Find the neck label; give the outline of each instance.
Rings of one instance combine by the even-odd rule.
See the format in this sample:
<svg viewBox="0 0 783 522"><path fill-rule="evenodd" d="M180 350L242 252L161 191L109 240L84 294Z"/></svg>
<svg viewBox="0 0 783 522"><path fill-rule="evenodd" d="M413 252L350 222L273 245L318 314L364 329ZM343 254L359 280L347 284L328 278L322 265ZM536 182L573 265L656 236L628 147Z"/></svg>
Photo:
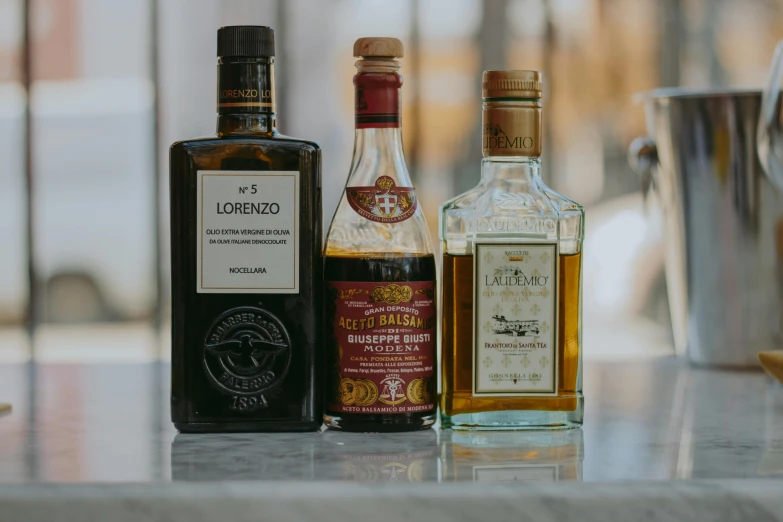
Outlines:
<svg viewBox="0 0 783 522"><path fill-rule="evenodd" d="M400 88L402 84L402 78L397 73L361 73L354 76L355 94L355 123L357 129L376 128L400 128Z"/></svg>
<svg viewBox="0 0 783 522"><path fill-rule="evenodd" d="M249 63L226 63L218 65L218 110L220 114L235 113L275 113L274 96L274 70L272 64L251 62Z"/></svg>
<svg viewBox="0 0 783 522"><path fill-rule="evenodd" d="M484 157L491 156L539 157L542 153L541 138L541 110L537 108L503 107L484 108L483 114L482 145Z"/></svg>

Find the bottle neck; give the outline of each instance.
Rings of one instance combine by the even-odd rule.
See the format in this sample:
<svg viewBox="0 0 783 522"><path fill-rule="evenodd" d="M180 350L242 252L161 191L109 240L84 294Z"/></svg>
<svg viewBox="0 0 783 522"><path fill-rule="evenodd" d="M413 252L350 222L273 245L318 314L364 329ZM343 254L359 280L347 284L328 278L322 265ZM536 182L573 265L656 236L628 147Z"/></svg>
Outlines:
<svg viewBox="0 0 783 522"><path fill-rule="evenodd" d="M522 190L526 185L537 186L542 183L541 174L541 165L539 157L524 157L493 156L482 159L481 178L481 183L486 185L491 184L509 184L516 185Z"/></svg>
<svg viewBox="0 0 783 522"><path fill-rule="evenodd" d="M372 186L379 175L392 175L396 177L396 183L400 186L411 186L411 182L408 172L403 150L401 128L396 127L392 128L357 128L355 132L355 142L349 186Z"/></svg>
<svg viewBox="0 0 783 522"><path fill-rule="evenodd" d="M373 185L379 175L395 175L398 186L412 186L404 157L402 141L400 109L400 93L403 79L397 72L400 62L390 59L363 59L356 62L358 71L354 78L355 92L355 121L356 125L354 154L349 185Z"/></svg>
<svg viewBox="0 0 783 522"><path fill-rule="evenodd" d="M485 98L483 103L482 122L482 149L483 155L481 180L482 184L505 183L508 189L514 191L523 191L529 188L534 189L541 183L541 167L540 163L542 126L540 99L527 99Z"/></svg>
<svg viewBox="0 0 783 522"><path fill-rule="evenodd" d="M483 102L482 121L482 153L486 158L499 157L506 157L515 158L520 157L539 158L542 152L542 111L540 99L491 99L485 98Z"/></svg>
<svg viewBox="0 0 783 522"><path fill-rule="evenodd" d="M274 75L274 57L220 57L218 63L218 91L217 108L218 112L217 129L218 136L249 134L276 134Z"/></svg>

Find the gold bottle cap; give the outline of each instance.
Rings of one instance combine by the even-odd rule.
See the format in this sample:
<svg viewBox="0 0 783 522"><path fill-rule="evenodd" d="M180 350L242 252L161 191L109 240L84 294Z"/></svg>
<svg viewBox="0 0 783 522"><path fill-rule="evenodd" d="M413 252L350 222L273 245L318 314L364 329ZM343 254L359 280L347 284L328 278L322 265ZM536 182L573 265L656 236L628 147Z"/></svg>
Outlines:
<svg viewBox="0 0 783 522"><path fill-rule="evenodd" d="M483 98L519 98L538 99L542 98L542 90L543 88L541 72L529 70L514 70L510 71L487 71L483 72L482 93Z"/></svg>
<svg viewBox="0 0 783 522"><path fill-rule="evenodd" d="M371 58L402 58L404 55L403 43L398 39L389 37L367 37L360 38L355 42L353 50L354 57Z"/></svg>

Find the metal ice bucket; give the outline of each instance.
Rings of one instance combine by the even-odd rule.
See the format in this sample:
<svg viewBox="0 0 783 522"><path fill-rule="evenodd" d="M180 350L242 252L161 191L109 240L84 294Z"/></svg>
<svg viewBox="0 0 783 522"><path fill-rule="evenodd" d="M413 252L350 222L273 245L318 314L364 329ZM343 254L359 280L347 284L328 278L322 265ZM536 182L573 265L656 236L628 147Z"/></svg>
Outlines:
<svg viewBox="0 0 783 522"><path fill-rule="evenodd" d="M648 137L635 139L629 153L632 166L642 177L645 189L652 187L657 196L665 225L665 268L676 350L697 364L740 367L757 365L757 351L783 348L783 180L782 170L765 173L757 154L757 127L762 104L762 92L741 90L696 92L679 89L665 89L643 94L642 99L645 107ZM779 114L780 103L778 86L769 112ZM774 154L767 151L765 157L777 166ZM778 136L773 131L771 142Z"/></svg>

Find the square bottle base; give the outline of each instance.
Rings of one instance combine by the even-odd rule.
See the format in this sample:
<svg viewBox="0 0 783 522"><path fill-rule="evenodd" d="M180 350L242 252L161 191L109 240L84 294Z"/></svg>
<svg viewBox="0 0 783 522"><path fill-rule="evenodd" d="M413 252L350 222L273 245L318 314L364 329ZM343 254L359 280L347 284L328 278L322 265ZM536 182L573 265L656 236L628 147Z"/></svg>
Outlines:
<svg viewBox="0 0 783 522"><path fill-rule="evenodd" d="M276 432L312 432L317 431L321 428L321 423L316 421L293 421L285 422L277 423L261 422L226 423L216 422L208 422L186 423L174 422L175 428L181 433L253 433Z"/></svg>
<svg viewBox="0 0 783 522"><path fill-rule="evenodd" d="M330 429L350 432L381 433L419 431L429 429L436 423L437 417L436 412L425 413L386 415L359 415L328 413L324 414L324 425Z"/></svg>
<svg viewBox="0 0 783 522"><path fill-rule="evenodd" d="M577 408L571 411L507 410L447 415L441 411L441 425L442 429L465 430L551 430L573 429L580 427L583 422L584 397L579 394Z"/></svg>

